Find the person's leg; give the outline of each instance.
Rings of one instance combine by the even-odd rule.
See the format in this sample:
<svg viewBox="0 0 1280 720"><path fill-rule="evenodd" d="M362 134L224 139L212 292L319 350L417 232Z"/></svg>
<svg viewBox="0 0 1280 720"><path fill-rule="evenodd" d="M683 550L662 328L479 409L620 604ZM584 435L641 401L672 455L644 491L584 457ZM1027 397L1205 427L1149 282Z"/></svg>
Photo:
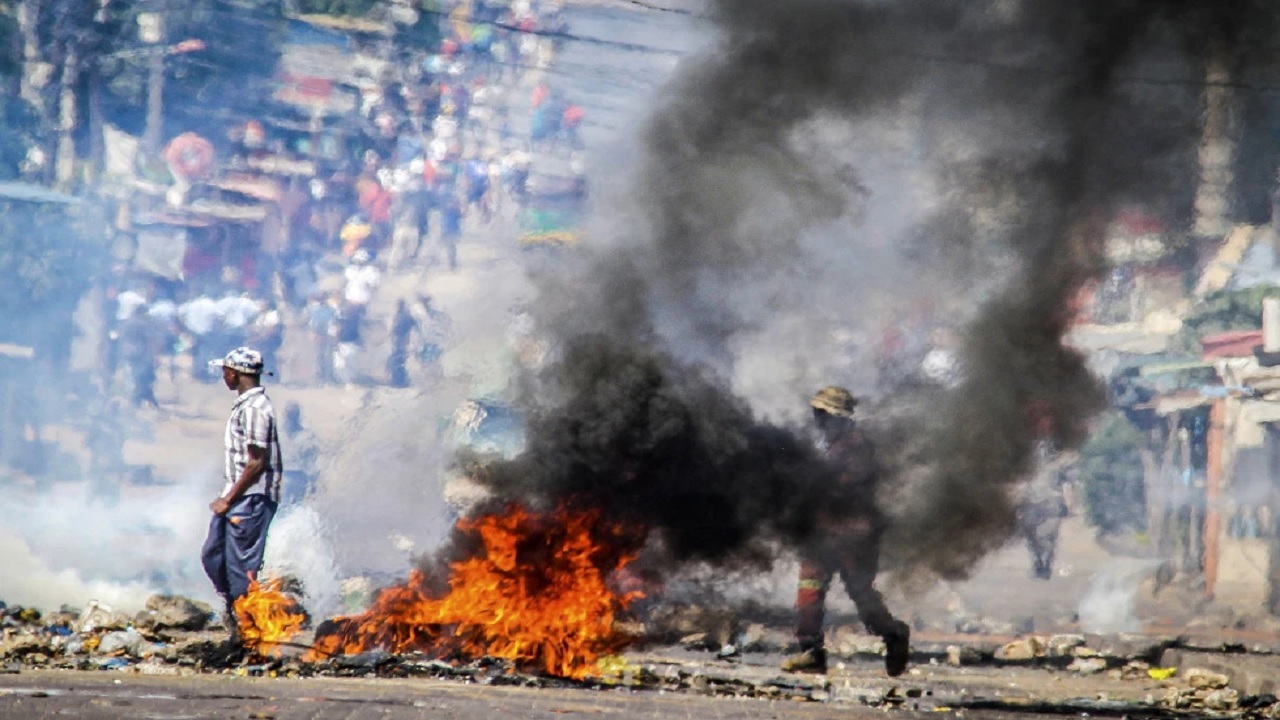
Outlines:
<svg viewBox="0 0 1280 720"><path fill-rule="evenodd" d="M155 385L157 373L154 359L147 358L143 363L141 371L141 381L142 385L141 394L141 401L157 409L159 408L158 402L155 395Z"/></svg>
<svg viewBox="0 0 1280 720"><path fill-rule="evenodd" d="M1048 579L1051 575L1052 551L1052 542L1056 542L1056 528L1049 529L1050 518L1033 506L1020 508L1018 520L1018 531L1023 537L1032 559L1032 577L1038 579ZM1050 543L1046 543L1049 534L1053 535Z"/></svg>
<svg viewBox="0 0 1280 720"><path fill-rule="evenodd" d="M826 672L826 656L823 633L824 607L825 598L833 572L829 564L816 557L802 557L800 567L796 604L797 616L797 636L800 652L783 660L782 669L789 672Z"/></svg>
<svg viewBox="0 0 1280 720"><path fill-rule="evenodd" d="M457 270L457 250L458 238L451 233L445 240L447 250L449 266L451 270Z"/></svg>
<svg viewBox="0 0 1280 720"><path fill-rule="evenodd" d="M228 535L227 556L229 594L234 600L248 593L251 582L256 581L258 572L262 567L269 526L275 514L276 505L261 495L249 495L239 500L227 514Z"/></svg>
<svg viewBox="0 0 1280 720"><path fill-rule="evenodd" d="M1037 531L1035 527L1031 527L1020 530L1023 536L1030 555L1032 560L1032 578L1041 578L1044 572L1043 567L1041 549L1037 535Z"/></svg>
<svg viewBox="0 0 1280 720"><path fill-rule="evenodd" d="M407 351L402 348L396 348L389 357L387 363L388 383L391 387L404 388L409 386L407 369L406 364L408 356Z"/></svg>
<svg viewBox="0 0 1280 720"><path fill-rule="evenodd" d="M1037 561L1038 579L1051 580L1055 556L1056 547L1061 521L1056 518L1046 518L1037 529L1035 534L1038 547L1036 556Z"/></svg>
<svg viewBox="0 0 1280 720"><path fill-rule="evenodd" d="M238 638L238 626L233 604L227 559L228 536L227 531L228 523L225 516L214 515L211 519L209 528L202 552L202 564L216 591L223 600L223 621L228 630L233 641Z"/></svg>
<svg viewBox="0 0 1280 720"><path fill-rule="evenodd" d="M801 560L796 605L798 615L797 626L797 639L802 650L811 649L821 649L824 645L823 627L825 599L832 575L831 569L824 563L809 559Z"/></svg>
<svg viewBox="0 0 1280 720"><path fill-rule="evenodd" d="M316 358L316 382L320 385L326 385L333 382L333 373L332 369L333 355L330 338L325 334L312 333L315 339L314 344L317 353Z"/></svg>
<svg viewBox="0 0 1280 720"><path fill-rule="evenodd" d="M225 559L225 548L227 539L226 528L227 523L225 517L214 515L211 519L206 539L202 548L201 558L204 569L218 594L226 597L230 590Z"/></svg>
<svg viewBox="0 0 1280 720"><path fill-rule="evenodd" d="M143 396L144 392L142 374L140 361L133 359L128 362L128 366L130 381L130 405L135 408L140 408L143 403Z"/></svg>
<svg viewBox="0 0 1280 720"><path fill-rule="evenodd" d="M852 539L842 556L840 575L850 597L856 605L860 618L870 632L881 637L886 643L885 665L887 674L895 677L905 671L909 656L909 644L910 628L903 622L894 618L874 584L878 571L879 549L879 538L877 533L865 538Z"/></svg>

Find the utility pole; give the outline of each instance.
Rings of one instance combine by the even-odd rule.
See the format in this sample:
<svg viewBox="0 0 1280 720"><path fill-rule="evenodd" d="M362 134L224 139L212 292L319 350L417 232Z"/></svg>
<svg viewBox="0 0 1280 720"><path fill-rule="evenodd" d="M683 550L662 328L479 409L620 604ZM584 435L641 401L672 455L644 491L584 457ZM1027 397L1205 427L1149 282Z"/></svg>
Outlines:
<svg viewBox="0 0 1280 720"><path fill-rule="evenodd" d="M23 62L19 84L19 95L35 112L42 126L50 121L50 109L45 101L44 91L49 84L55 67L44 59L39 30L44 4L42 0L22 0L16 5ZM28 156L33 165L25 172L45 183L52 179L50 172L52 168L50 161L53 149L46 138L42 139Z"/></svg>
<svg viewBox="0 0 1280 720"><path fill-rule="evenodd" d="M147 153L154 155L160 151L163 134L163 102L165 53L160 50L164 39L164 16L159 12L146 12L138 15L139 35L141 41L151 46L157 51L148 55L147 109L143 145Z"/></svg>
<svg viewBox="0 0 1280 720"><path fill-rule="evenodd" d="M20 83L20 96L39 112L43 112L43 99L40 91L47 84L48 76L52 69L51 64L41 61L38 26L41 9L41 0L21 0L17 7L17 18L21 41L23 64Z"/></svg>
<svg viewBox="0 0 1280 720"><path fill-rule="evenodd" d="M102 67L103 55L101 51L108 7L110 0L97 0L97 8L92 21L95 35L95 54L86 68L88 75L88 119L90 144L88 161L86 165L86 181L91 184L97 181L105 164L104 117L102 105L102 94L103 74Z"/></svg>
<svg viewBox="0 0 1280 720"><path fill-rule="evenodd" d="M60 80L59 109L59 136L55 164L55 176L57 185L64 190L70 189L75 179L76 159L74 136L77 118L76 86L79 78L80 51L77 42L68 42Z"/></svg>
<svg viewBox="0 0 1280 720"><path fill-rule="evenodd" d="M1238 105L1235 92L1229 85L1232 78L1229 49L1224 38L1213 38L1206 67L1205 111L1201 145L1199 151L1200 181L1194 202L1195 215L1193 227L1194 234L1201 237L1224 238L1231 228L1231 206L1230 195L1234 181L1234 166L1237 151Z"/></svg>

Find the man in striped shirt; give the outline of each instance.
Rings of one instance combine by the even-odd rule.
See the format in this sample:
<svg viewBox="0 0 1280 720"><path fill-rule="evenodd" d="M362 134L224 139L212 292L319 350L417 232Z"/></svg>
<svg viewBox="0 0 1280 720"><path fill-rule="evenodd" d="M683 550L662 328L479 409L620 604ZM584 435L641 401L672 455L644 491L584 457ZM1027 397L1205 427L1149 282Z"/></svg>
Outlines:
<svg viewBox="0 0 1280 720"><path fill-rule="evenodd" d="M262 565L268 528L276 512L283 473L276 421L272 404L260 382L264 366L261 353L242 346L227 354L225 358L209 362L210 367L220 367L225 385L238 394L227 423L225 434L224 486L222 492L209 506L213 514L202 554L203 565L216 590L225 599L228 624L234 638L238 635L233 602L246 594Z"/></svg>

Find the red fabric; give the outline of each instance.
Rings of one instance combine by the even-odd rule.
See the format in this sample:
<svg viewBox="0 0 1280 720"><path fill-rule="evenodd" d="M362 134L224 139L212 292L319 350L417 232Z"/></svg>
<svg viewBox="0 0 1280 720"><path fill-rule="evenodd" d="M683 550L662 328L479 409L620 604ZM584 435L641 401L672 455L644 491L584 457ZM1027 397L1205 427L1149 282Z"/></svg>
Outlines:
<svg viewBox="0 0 1280 720"><path fill-rule="evenodd" d="M374 223L385 223L391 220L391 207L393 199L392 195L384 189L376 181L363 180L359 182L358 193L358 205L368 213L369 220Z"/></svg>
<svg viewBox="0 0 1280 720"><path fill-rule="evenodd" d="M833 573L831 568L808 559L801 559L799 578L801 585L797 592L796 606L797 614L797 638L804 649L823 646L824 607L826 591ZM803 587L807 584L819 584L821 587Z"/></svg>

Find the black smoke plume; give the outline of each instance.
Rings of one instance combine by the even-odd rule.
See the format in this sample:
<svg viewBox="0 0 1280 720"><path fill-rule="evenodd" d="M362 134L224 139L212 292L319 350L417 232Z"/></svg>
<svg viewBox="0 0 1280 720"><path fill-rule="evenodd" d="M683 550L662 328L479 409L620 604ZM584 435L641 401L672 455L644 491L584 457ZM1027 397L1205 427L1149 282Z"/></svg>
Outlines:
<svg viewBox="0 0 1280 720"><path fill-rule="evenodd" d="M802 430L760 419L733 384L744 345L772 323L858 328L863 342L911 296L941 296L961 322L963 378L955 387L885 391L870 404L891 468L893 526L886 551L902 570L962 578L980 558L1006 540L1014 524L1011 491L1029 470L1038 417L1051 417L1051 433L1065 448L1078 445L1105 397L1081 355L1063 344L1080 290L1105 271L1105 226L1121 206L1144 202L1178 223L1190 220L1206 61L1221 52L1242 77L1274 64L1261 49L1279 35L1276 10L1261 0L892 0L720 0L709 5L721 38L668 88L644 135L644 156L624 204L600 209L617 230L546 287L535 315L553 349L548 363L524 379L529 445L524 455L486 468L479 476L499 497L545 506L573 498L655 531L674 558L765 557L772 541L800 544L814 531L814 511L839 512L830 477ZM909 230L887 238L859 222L863 210L895 192L858 154L814 140L829 123L860 131L909 124L934 201L901 209L914 215ZM885 288L883 304L841 287L813 295L806 284L872 277L880 270L898 277L919 276L905 288ZM813 248L831 252L845 267L821 267ZM801 361L826 369L832 359L800 353ZM797 389L794 405L803 413L805 395Z"/></svg>
<svg viewBox="0 0 1280 720"><path fill-rule="evenodd" d="M770 548L761 542L779 537L802 542L812 531L816 511L841 501L831 492L833 473L803 437L786 429L755 421L748 406L702 369L676 363L668 355L595 335L569 339L553 375L566 385L548 389L560 398L551 409L531 416L527 449L516 461L488 465L481 477L500 498L532 499L539 506L563 502L605 510L606 516L625 525L659 531L667 554L679 560L767 559Z"/></svg>

